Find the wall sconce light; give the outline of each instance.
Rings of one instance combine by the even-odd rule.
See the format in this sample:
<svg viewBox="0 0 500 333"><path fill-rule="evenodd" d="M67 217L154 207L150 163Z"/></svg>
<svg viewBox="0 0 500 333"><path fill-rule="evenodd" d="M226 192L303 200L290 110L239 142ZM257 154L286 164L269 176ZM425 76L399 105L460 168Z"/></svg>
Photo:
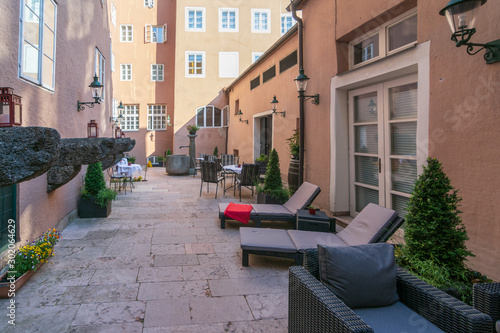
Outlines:
<svg viewBox="0 0 500 333"><path fill-rule="evenodd" d="M479 7L486 3L487 0L452 0L438 13L446 17L452 31L451 39L455 42L457 47L464 45L467 46L467 53L470 55L474 55L484 49L487 50L483 57L488 65L500 61L500 40L491 41L485 44L472 43L468 42L476 31L474 25ZM474 51L474 47L480 47L478 50Z"/></svg>
<svg viewBox="0 0 500 333"><path fill-rule="evenodd" d="M117 106L118 112L118 117L110 117L110 122L121 123L124 119L123 113L124 109L124 107L121 101L120 102L120 103L118 107Z"/></svg>
<svg viewBox="0 0 500 333"><path fill-rule="evenodd" d="M171 119L169 115L167 115L167 123L166 121L167 126L171 126L174 124L171 123Z"/></svg>
<svg viewBox="0 0 500 333"><path fill-rule="evenodd" d="M311 103L317 105L319 104L319 94L311 95L305 95L305 90L306 92L307 85L309 78L304 74L304 70L300 68L299 73L299 74L295 80L297 88L297 90L299 93L299 97L305 98L305 101L311 99L312 99Z"/></svg>
<svg viewBox="0 0 500 333"><path fill-rule="evenodd" d="M22 108L21 97L13 94L13 88L7 87L2 87L0 90L0 127L22 126Z"/></svg>
<svg viewBox="0 0 500 333"><path fill-rule="evenodd" d="M87 130L88 138L96 138L99 136L98 131L99 127L95 120L90 120L90 121L87 125Z"/></svg>
<svg viewBox="0 0 500 333"><path fill-rule="evenodd" d="M99 100L101 99L103 89L103 85L98 81L98 77L95 73L94 80L89 86L91 89L92 97L94 98L94 102L83 102L77 101L77 110L79 111L83 111L86 105L87 107L93 108L95 104L100 104Z"/></svg>
<svg viewBox="0 0 500 333"><path fill-rule="evenodd" d="M285 117L286 115L286 111L279 112L275 110L277 110L277 104L279 104L279 101L276 99L276 95L274 95L273 100L272 99L271 103L273 114L281 114L282 117Z"/></svg>
<svg viewBox="0 0 500 333"><path fill-rule="evenodd" d="M241 110L239 110L238 114L240 123L241 122L246 122L244 123L248 124L248 120L242 120L241 118L243 114Z"/></svg>
<svg viewBox="0 0 500 333"><path fill-rule="evenodd" d="M117 126L115 129L115 138L121 138L124 136L122 135L123 133L120 127Z"/></svg>

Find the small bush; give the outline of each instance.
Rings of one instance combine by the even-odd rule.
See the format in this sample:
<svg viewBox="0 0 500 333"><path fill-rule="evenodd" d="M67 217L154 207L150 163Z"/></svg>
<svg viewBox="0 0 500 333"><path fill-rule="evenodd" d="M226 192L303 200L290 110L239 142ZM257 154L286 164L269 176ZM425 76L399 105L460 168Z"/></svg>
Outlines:
<svg viewBox="0 0 500 333"><path fill-rule="evenodd" d="M97 163L89 165L88 166L86 174L85 179L84 191L89 195L95 198L100 191L106 188L106 184L104 178L104 174L103 174L101 162L97 162Z"/></svg>
<svg viewBox="0 0 500 333"><path fill-rule="evenodd" d="M270 153L264 180L264 187L260 191L278 200L282 201L286 201L288 199L289 193L285 188L284 190L281 175L279 157L277 152L274 148Z"/></svg>

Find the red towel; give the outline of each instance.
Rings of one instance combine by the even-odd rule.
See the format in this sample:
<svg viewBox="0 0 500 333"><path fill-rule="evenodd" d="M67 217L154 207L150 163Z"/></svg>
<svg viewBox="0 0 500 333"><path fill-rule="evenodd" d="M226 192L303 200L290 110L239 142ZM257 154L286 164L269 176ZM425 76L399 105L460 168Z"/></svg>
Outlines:
<svg viewBox="0 0 500 333"><path fill-rule="evenodd" d="M246 224L249 222L250 216L252 210L252 206L251 205L231 203L233 202L229 203L224 212L224 215L229 218L239 221Z"/></svg>

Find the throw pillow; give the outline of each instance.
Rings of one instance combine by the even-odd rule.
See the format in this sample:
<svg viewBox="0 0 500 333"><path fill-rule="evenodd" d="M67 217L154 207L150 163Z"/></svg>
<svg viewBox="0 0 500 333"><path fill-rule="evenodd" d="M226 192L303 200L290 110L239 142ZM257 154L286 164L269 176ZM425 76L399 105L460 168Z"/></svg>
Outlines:
<svg viewBox="0 0 500 333"><path fill-rule="evenodd" d="M321 282L350 308L375 307L391 305L399 300L396 285L396 274L397 270L394 255L394 249L392 245L385 243L369 244L346 247L333 247L318 245L319 266Z"/></svg>

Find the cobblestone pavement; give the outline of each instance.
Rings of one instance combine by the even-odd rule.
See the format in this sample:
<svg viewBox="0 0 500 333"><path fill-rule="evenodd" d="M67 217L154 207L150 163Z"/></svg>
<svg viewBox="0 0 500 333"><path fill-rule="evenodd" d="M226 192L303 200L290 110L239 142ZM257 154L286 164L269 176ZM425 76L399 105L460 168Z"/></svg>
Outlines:
<svg viewBox="0 0 500 333"><path fill-rule="evenodd" d="M137 183L133 192L119 194L109 217L104 219L76 219L62 233L62 238L56 246L54 255L15 295L16 326L8 325L7 318L9 300L0 300L0 332L78 332L142 332L147 333L170 332L262 332L287 332L288 289L288 268L294 261L258 256L250 256L250 267L242 267L239 240L239 222L228 222L226 230L220 230L217 202L239 201L232 190L215 198L215 184L210 184L210 192L204 187L200 198L200 176L167 176L162 168L150 168L147 174L148 181ZM249 190L243 188L243 202L256 202ZM283 224L283 228L292 226Z"/></svg>

